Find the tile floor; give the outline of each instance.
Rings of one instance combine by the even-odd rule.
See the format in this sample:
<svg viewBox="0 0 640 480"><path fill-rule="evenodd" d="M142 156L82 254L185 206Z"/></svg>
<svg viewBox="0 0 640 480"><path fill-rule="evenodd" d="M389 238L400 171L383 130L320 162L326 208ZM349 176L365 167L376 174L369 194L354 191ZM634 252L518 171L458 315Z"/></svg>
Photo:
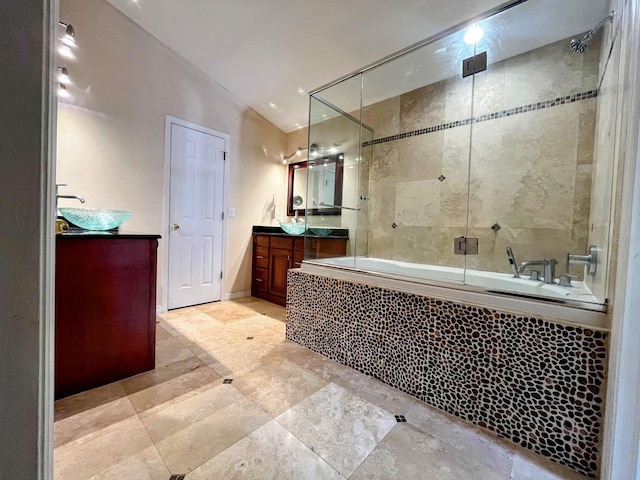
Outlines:
<svg viewBox="0 0 640 480"><path fill-rule="evenodd" d="M60 480L101 479L169 480L172 475L186 475L184 480L249 479L315 479L544 480L559 479L576 480L585 478L462 422L373 379L285 340L285 309L273 304L251 297L171 311L157 317L157 369L61 400L55 403L55 478Z"/></svg>

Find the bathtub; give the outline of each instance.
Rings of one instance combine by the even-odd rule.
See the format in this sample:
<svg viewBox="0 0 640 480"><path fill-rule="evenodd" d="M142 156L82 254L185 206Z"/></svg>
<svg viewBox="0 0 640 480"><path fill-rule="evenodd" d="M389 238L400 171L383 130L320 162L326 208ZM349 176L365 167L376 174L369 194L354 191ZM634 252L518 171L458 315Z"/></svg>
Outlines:
<svg viewBox="0 0 640 480"><path fill-rule="evenodd" d="M564 287L531 280L527 277L515 279L511 273L497 273L450 267L415 264L406 262L364 257L356 257L354 266L354 257L336 257L325 259L304 260L300 269L304 272L448 300L470 303L485 307L503 309L520 313L524 312L558 321L571 323L598 329L607 329L606 306L599 303L583 281L573 281L571 287Z"/></svg>

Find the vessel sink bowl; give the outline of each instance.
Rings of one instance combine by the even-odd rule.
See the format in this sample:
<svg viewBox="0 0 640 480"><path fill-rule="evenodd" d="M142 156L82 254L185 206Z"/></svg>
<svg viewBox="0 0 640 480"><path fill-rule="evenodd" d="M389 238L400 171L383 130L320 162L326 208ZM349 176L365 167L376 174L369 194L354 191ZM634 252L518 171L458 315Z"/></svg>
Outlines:
<svg viewBox="0 0 640 480"><path fill-rule="evenodd" d="M290 223L280 222L280 226L287 234L294 235L299 235L304 233L306 229L306 224L302 223Z"/></svg>
<svg viewBox="0 0 640 480"><path fill-rule="evenodd" d="M310 233L320 236L326 236L333 232L333 228L329 227L310 227L309 229Z"/></svg>
<svg viewBox="0 0 640 480"><path fill-rule="evenodd" d="M113 229L123 224L131 216L131 212L105 209L81 208L66 208L58 208L66 220L77 226L88 230L101 231Z"/></svg>

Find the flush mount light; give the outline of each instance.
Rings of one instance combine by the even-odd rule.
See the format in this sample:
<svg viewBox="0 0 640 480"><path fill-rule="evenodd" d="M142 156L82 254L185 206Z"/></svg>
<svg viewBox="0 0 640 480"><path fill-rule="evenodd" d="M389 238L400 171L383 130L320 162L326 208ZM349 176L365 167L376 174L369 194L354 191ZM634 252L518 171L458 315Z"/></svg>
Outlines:
<svg viewBox="0 0 640 480"><path fill-rule="evenodd" d="M64 67L58 67L57 76L57 80L60 84L65 85L69 85L71 82L70 78L68 74L68 70Z"/></svg>
<svg viewBox="0 0 640 480"><path fill-rule="evenodd" d="M57 93L58 97L65 98L71 98L71 96L68 91L65 85L61 84L58 84Z"/></svg>
<svg viewBox="0 0 640 480"><path fill-rule="evenodd" d="M71 24L67 24L63 22L58 23L65 28L65 32L60 38L63 44L69 47L76 47L77 45L75 38L75 34L73 26Z"/></svg>
<svg viewBox="0 0 640 480"><path fill-rule="evenodd" d="M475 24L470 27L466 31L463 38L465 43L471 45L477 44L484 36L484 32L482 28L476 24Z"/></svg>

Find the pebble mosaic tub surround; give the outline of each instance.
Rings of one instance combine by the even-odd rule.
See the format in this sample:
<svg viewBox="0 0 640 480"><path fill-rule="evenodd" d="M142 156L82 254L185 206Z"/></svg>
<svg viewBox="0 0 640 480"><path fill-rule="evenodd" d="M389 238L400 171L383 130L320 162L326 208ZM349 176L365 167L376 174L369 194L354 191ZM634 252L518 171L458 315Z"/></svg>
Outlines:
<svg viewBox="0 0 640 480"><path fill-rule="evenodd" d="M290 270L288 276L286 337L290 340L378 379L447 412L495 432L499 435L590 477L596 477L599 466L607 354L607 334L600 331L472 306Z"/></svg>

